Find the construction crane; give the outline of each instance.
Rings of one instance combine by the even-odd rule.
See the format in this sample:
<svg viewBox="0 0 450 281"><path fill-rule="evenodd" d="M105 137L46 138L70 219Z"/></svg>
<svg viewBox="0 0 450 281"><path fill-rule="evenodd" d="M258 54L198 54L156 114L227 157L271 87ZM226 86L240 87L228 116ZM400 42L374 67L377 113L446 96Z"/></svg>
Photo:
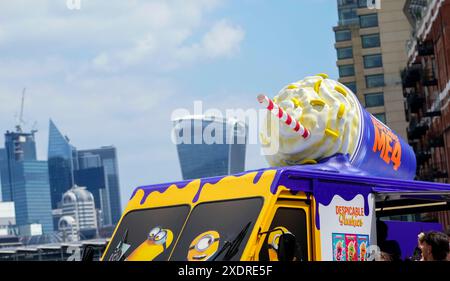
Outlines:
<svg viewBox="0 0 450 281"><path fill-rule="evenodd" d="M23 131L24 127L27 123L24 118L24 110L25 100L26 88L23 88L21 100L20 111L19 116L16 115L17 119L16 131L19 133L23 133ZM33 134L37 132L37 124L36 120L33 124L33 125L31 128L31 134Z"/></svg>
<svg viewBox="0 0 450 281"><path fill-rule="evenodd" d="M24 105L26 89L25 87L22 92L21 104L19 117L18 118L18 125L17 123L16 128L17 132L22 132L22 127L25 123L25 122L23 118L24 109Z"/></svg>

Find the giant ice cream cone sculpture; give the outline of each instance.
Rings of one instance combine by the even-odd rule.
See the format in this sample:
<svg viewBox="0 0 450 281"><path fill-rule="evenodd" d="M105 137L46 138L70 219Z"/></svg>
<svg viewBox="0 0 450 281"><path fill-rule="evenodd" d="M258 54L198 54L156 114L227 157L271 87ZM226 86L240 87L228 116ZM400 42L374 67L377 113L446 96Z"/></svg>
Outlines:
<svg viewBox="0 0 450 281"><path fill-rule="evenodd" d="M324 73L314 76L310 76L286 86L272 99L264 95L258 95L258 102L267 110L266 123L260 135L264 149L268 149L268 142L273 141L277 142L278 150L274 153L266 153L266 158L271 166L280 166L316 163L321 160L339 154L347 155L352 164L375 175L413 179L415 174L415 156L413 150L404 140L374 117L363 108L355 94L343 84L329 78ZM272 132L268 132L278 124L280 134L268 140L266 136L273 136ZM387 167L379 167L384 163ZM370 165L378 166L370 168Z"/></svg>

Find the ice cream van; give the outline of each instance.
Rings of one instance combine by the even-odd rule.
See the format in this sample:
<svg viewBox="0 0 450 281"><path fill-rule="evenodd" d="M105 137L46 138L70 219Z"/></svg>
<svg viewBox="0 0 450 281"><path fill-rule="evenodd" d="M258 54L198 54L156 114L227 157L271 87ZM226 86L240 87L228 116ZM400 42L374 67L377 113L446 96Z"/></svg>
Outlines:
<svg viewBox="0 0 450 281"><path fill-rule="evenodd" d="M307 261L363 261L370 258L369 250L376 249L377 241L376 221L378 217L406 213L449 209L450 187L444 184L373 177L349 164L347 156L338 155L313 165L307 165L256 170L234 175L138 187L132 195L102 259L106 261L118 260L131 261L230 261L269 261L284 260Z"/></svg>
<svg viewBox="0 0 450 281"><path fill-rule="evenodd" d="M388 216L449 209L450 185L415 181L416 159L413 150L407 142L363 108L352 91L323 73L287 85L272 99L260 94L257 100L267 111L267 124L280 124L280 131L272 141L261 137L263 150L275 143L279 149L266 157L272 168L249 171L239 174L138 187L132 195L102 259L106 261L122 260L127 261L298 261L363 261L374 258L378 251L377 233L385 232L377 228L379 218Z"/></svg>

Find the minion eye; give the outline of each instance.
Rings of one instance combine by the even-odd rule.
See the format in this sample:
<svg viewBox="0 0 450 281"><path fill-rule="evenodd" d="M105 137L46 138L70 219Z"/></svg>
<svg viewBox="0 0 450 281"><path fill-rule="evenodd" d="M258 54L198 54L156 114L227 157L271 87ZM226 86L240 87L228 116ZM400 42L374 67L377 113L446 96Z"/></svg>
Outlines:
<svg viewBox="0 0 450 281"><path fill-rule="evenodd" d="M211 235L205 235L200 239L196 245L196 249L199 251L205 251L214 241L214 237Z"/></svg>
<svg viewBox="0 0 450 281"><path fill-rule="evenodd" d="M149 233L148 238L150 239L154 239L157 234L161 231L161 228L160 227L156 227L152 229Z"/></svg>
<svg viewBox="0 0 450 281"><path fill-rule="evenodd" d="M273 248L273 249L278 250L279 237L282 235L278 234L276 235L275 235L271 243L271 244Z"/></svg>
<svg viewBox="0 0 450 281"><path fill-rule="evenodd" d="M154 238L155 241L159 241L163 240L166 236L167 235L166 231L162 230L159 233L158 232Z"/></svg>

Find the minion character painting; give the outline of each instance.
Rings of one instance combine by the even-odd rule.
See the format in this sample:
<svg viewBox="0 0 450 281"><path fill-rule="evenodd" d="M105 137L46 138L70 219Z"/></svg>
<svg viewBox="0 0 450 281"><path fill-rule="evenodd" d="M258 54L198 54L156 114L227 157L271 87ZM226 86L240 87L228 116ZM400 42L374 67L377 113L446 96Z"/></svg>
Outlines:
<svg viewBox="0 0 450 281"><path fill-rule="evenodd" d="M126 259L126 261L152 261L167 249L171 244L173 240L173 234L171 230L167 229L163 229L159 226L150 230L149 234L147 239L134 250Z"/></svg>
<svg viewBox="0 0 450 281"><path fill-rule="evenodd" d="M217 252L219 248L220 236L217 231L208 231L199 235L194 239L189 247L187 258L188 261L207 261L211 259Z"/></svg>
<svg viewBox="0 0 450 281"><path fill-rule="evenodd" d="M260 137L263 152L270 142L278 142L279 151L265 156L271 167L247 171L237 174L142 186L135 189L103 255L102 260L152 261L156 260L177 261L320 261L367 260L368 248L377 243L376 219L381 216L410 214L427 206L429 212L439 204L447 204L450 200L450 189L448 184L414 181L416 162L413 150L403 138L379 121L363 108L355 94L343 84L328 78L326 74L317 74L289 84L271 99L266 95L259 95L257 100L266 113L265 124L279 124L279 135L273 135L265 130L272 126L265 126Z"/></svg>
<svg viewBox="0 0 450 281"><path fill-rule="evenodd" d="M272 261L279 261L277 252L279 247L279 240L282 234L285 233L290 233L285 227L279 226L274 229L280 231L275 231L269 234L267 244L268 242L268 248L269 260Z"/></svg>

